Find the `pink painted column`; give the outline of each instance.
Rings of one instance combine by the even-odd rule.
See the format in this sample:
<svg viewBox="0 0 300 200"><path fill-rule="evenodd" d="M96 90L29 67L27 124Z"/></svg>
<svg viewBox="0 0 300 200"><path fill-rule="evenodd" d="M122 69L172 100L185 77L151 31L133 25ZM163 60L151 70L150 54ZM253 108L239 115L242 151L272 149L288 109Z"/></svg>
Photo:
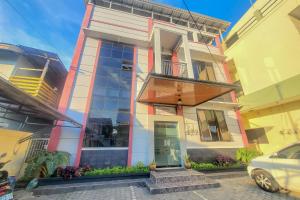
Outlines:
<svg viewBox="0 0 300 200"><path fill-rule="evenodd" d="M137 48L135 45L134 50L133 64L132 73L132 77L131 90L130 109L130 115L129 132L128 151L128 155L127 166L131 166L132 158L132 153L133 135L134 118L135 102L136 83L136 75L137 57Z"/></svg>
<svg viewBox="0 0 300 200"><path fill-rule="evenodd" d="M68 107L69 101L69 100L74 83L75 76L78 69L80 57L82 53L85 40L85 36L83 30L83 29L88 27L94 5L92 4L87 4L85 14L82 23L75 49L73 58L65 83L60 100L58 107L59 112L64 113L65 113ZM48 147L48 151L56 151L60 139L61 131L61 125L63 125L63 121L58 121L57 126L53 128L50 137Z"/></svg>
<svg viewBox="0 0 300 200"><path fill-rule="evenodd" d="M245 130L244 123L243 125L241 114L239 110L235 111L238 122L241 134L242 134L242 139L245 146L249 145L248 144L248 141ZM225 60L223 63L224 72L227 79L228 83L232 83L233 82L230 75L227 62ZM215 39L216 46L219 48L221 53L224 54L224 51L221 44L220 40L220 36L218 35ZM234 91L230 92L232 100L234 103L238 103L237 102L236 96Z"/></svg>
<svg viewBox="0 0 300 200"><path fill-rule="evenodd" d="M151 72L153 69L153 63L154 59L153 54L153 49L152 47L148 49L148 73L152 73ZM148 113L149 115L153 115L155 114L155 110L153 105L152 104L148 104ZM154 93L150 91L148 94L150 98L154 98L155 96L155 94Z"/></svg>

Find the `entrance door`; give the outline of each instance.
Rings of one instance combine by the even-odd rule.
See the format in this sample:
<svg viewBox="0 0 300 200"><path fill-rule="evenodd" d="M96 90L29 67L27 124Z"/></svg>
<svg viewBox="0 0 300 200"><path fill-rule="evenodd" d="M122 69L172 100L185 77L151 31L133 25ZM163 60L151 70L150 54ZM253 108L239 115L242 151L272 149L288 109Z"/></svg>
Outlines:
<svg viewBox="0 0 300 200"><path fill-rule="evenodd" d="M155 141L154 145L155 149L155 160L157 164L158 167L176 167L181 165L180 146L180 142L178 136L178 132L177 123L175 122L155 122L154 126L154 135Z"/></svg>

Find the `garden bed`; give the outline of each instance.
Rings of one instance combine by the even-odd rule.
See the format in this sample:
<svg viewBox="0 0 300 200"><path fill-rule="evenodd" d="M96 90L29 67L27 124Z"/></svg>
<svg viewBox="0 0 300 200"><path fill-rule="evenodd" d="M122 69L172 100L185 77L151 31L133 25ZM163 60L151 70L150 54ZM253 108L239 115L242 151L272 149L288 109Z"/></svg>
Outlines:
<svg viewBox="0 0 300 200"><path fill-rule="evenodd" d="M89 176L85 176L75 177L71 179L65 180L61 177L41 178L39 180L39 186L50 185L66 184L79 183L91 182L108 181L115 180L134 179L145 178L149 178L150 174L149 172L145 173L135 173L121 174L101 175Z"/></svg>
<svg viewBox="0 0 300 200"><path fill-rule="evenodd" d="M246 171L247 168L248 167L239 163L235 163L227 166L219 166L213 163L192 163L192 169L193 169L200 172L207 173L229 172L242 171Z"/></svg>

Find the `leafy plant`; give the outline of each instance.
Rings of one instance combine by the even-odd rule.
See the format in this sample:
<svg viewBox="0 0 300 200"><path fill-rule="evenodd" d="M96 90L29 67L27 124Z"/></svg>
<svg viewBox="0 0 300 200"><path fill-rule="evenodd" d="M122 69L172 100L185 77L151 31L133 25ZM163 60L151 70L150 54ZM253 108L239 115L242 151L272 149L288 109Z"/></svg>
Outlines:
<svg viewBox="0 0 300 200"><path fill-rule="evenodd" d="M229 166L235 162L231 157L226 156L222 155L218 155L215 160L216 164L216 165L221 166Z"/></svg>
<svg viewBox="0 0 300 200"><path fill-rule="evenodd" d="M213 163L199 163L193 162L191 163L192 169L199 171L210 170L226 169L239 168L243 166L239 163L233 163L229 165L225 166L223 166L217 165Z"/></svg>
<svg viewBox="0 0 300 200"><path fill-rule="evenodd" d="M137 161L136 167L139 168L144 168L145 167L143 163L144 162L139 161L138 163Z"/></svg>
<svg viewBox="0 0 300 200"><path fill-rule="evenodd" d="M29 160L27 162L27 166L25 170L24 177L24 179L28 179L42 177L50 177L55 171L59 166L64 166L68 164L70 158L70 154L66 152L59 152L61 151L53 152L41 151L35 156Z"/></svg>
<svg viewBox="0 0 300 200"><path fill-rule="evenodd" d="M144 163L142 167L142 165L138 163L136 166L128 167L124 167L118 166L110 168L94 169L85 173L84 175L89 176L107 175L111 175L126 174L132 174L143 173L147 173L149 172L149 168L144 166Z"/></svg>
<svg viewBox="0 0 300 200"><path fill-rule="evenodd" d="M261 155L261 153L254 149L246 148L242 148L238 150L237 149L236 155L236 159L240 161L245 164L249 164L250 163L252 159Z"/></svg>

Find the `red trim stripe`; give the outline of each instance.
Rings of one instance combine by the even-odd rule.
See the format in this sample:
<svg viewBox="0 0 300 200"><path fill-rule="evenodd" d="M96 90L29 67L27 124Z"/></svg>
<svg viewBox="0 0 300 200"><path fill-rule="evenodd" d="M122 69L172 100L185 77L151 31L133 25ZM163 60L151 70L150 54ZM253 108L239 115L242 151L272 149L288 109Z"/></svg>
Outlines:
<svg viewBox="0 0 300 200"><path fill-rule="evenodd" d="M79 63L85 40L85 36L83 30L83 29L88 27L94 5L92 4L87 4L85 14L82 23L81 27L77 41L74 54L70 68L67 76L60 100L58 108L59 112L64 113L66 112L74 83L75 77L78 69ZM58 121L57 124L60 125L53 128L50 137L48 147L48 151L56 151L59 143L61 132L61 127L59 126L64 125L62 121Z"/></svg>
<svg viewBox="0 0 300 200"><path fill-rule="evenodd" d="M242 137L243 142L246 147L248 145L248 141L245 130L244 123L243 125L241 114L239 110L235 111L236 115L240 130ZM233 82L230 75L229 70L227 63L228 62L224 62L223 65L225 75L227 79L228 83L232 83ZM216 45L220 50L221 53L224 54L224 51L221 44L220 38L219 34L215 39ZM230 92L232 100L235 104L237 102L235 92Z"/></svg>
<svg viewBox="0 0 300 200"><path fill-rule="evenodd" d="M135 92L136 86L135 88L136 82L136 75L137 57L137 48L135 45L134 50L134 56L133 61L132 76L131 91L130 108L130 117L129 134L128 151L128 155L127 166L131 166L132 160L132 153L133 135L134 115L135 103Z"/></svg>
<svg viewBox="0 0 300 200"><path fill-rule="evenodd" d="M148 73L150 73L152 71L153 67L153 48L149 48L148 51ZM155 114L155 110L153 105L152 104L148 104L148 113L149 115L153 115ZM154 91L150 91L150 93L148 94L151 98L151 96L155 96L154 92L153 94L152 92Z"/></svg>
<svg viewBox="0 0 300 200"><path fill-rule="evenodd" d="M101 45L102 44L101 40L99 40L96 54L96 59L95 59L93 71L89 89L87 99L85 110L83 118L83 123L82 121L83 126L81 129L80 136L78 144L76 158L74 164L74 165L78 167L80 163L81 154L82 150L82 146L86 128L88 115L90 109L92 97L94 86L95 79L98 66L99 59L100 55Z"/></svg>

